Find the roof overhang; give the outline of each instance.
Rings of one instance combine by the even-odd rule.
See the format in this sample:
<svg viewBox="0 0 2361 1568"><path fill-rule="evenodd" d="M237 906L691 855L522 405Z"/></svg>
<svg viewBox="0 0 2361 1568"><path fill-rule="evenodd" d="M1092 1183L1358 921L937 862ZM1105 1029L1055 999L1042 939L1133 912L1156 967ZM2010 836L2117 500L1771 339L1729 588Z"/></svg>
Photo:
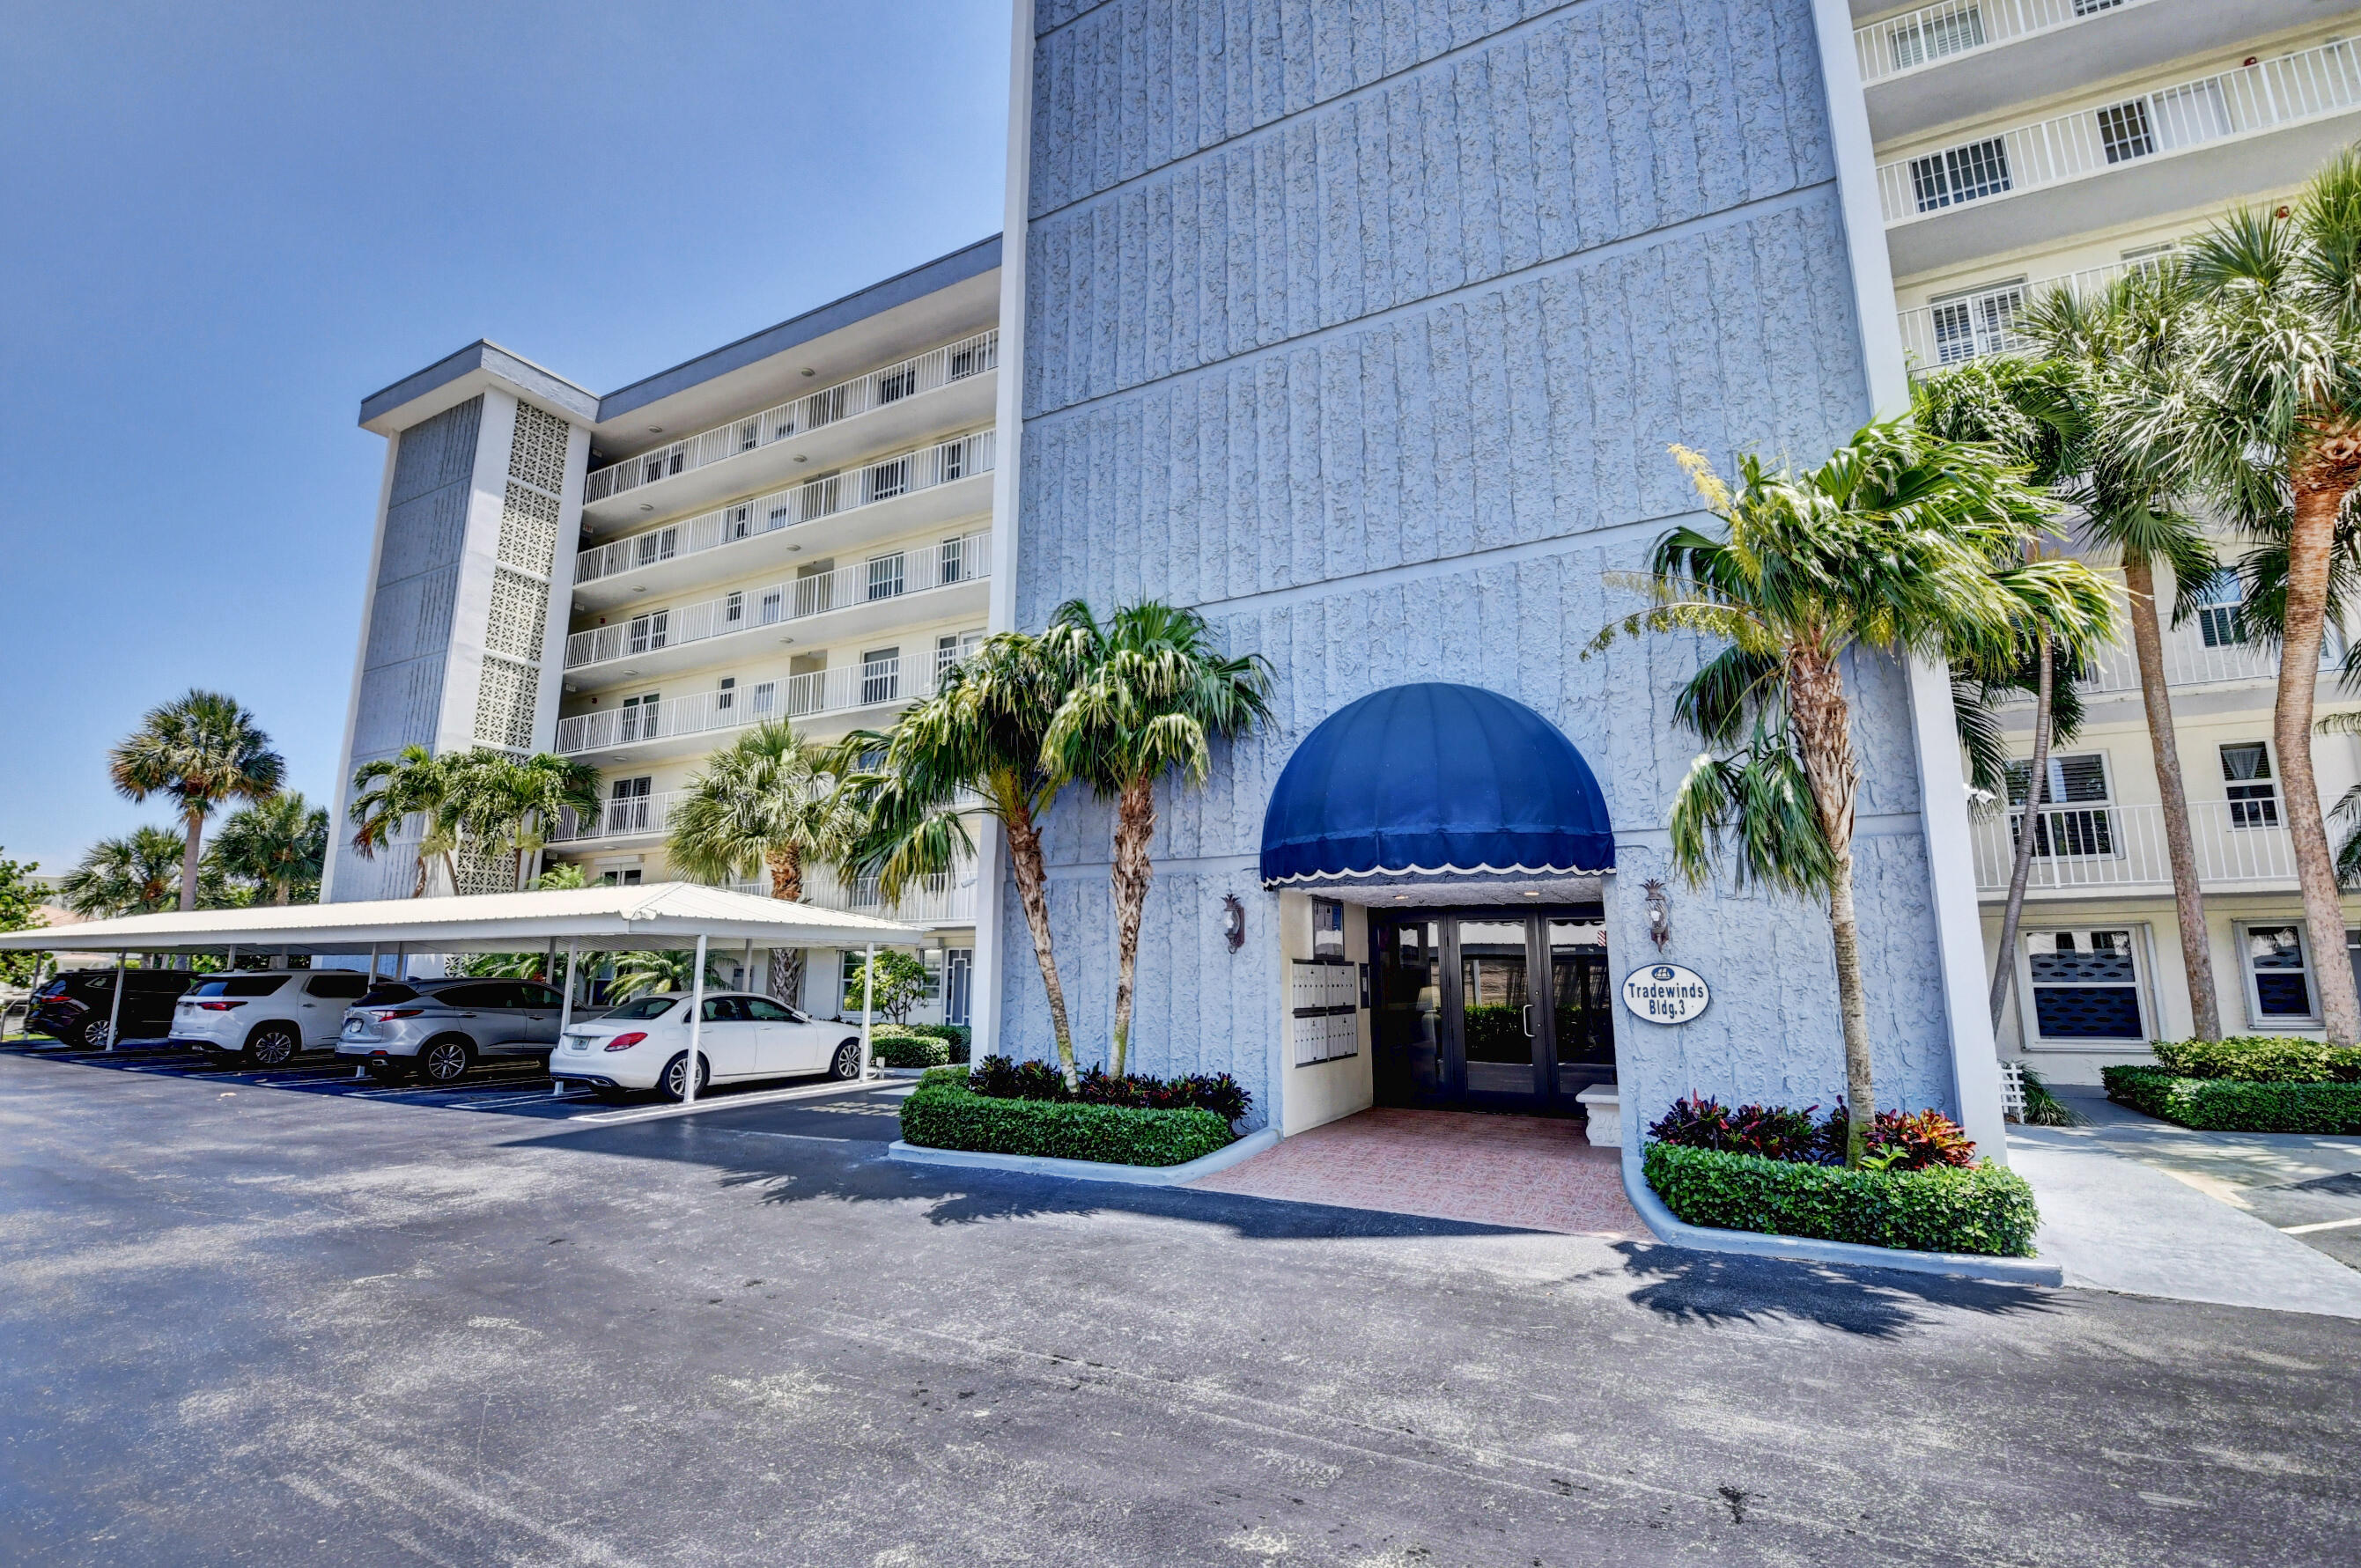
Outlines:
<svg viewBox="0 0 2361 1568"><path fill-rule="evenodd" d="M390 436L471 399L490 387L505 390L570 421L588 423L596 420L599 400L596 395L486 339L478 341L363 400L358 423L376 433Z"/></svg>
<svg viewBox="0 0 2361 1568"><path fill-rule="evenodd" d="M419 952L543 951L550 943L582 942L608 949L678 948L704 937L717 942L796 948L915 945L927 938L919 927L697 884L665 882L641 885L149 915L0 934L0 951L146 952L217 951L235 947L316 956L400 946Z"/></svg>

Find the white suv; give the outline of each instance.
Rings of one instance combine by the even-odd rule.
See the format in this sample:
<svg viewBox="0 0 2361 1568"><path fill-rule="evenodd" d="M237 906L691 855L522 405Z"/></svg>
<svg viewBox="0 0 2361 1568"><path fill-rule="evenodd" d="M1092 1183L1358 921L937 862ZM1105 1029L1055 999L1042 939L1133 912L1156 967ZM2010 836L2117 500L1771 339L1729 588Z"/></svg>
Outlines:
<svg viewBox="0 0 2361 1568"><path fill-rule="evenodd" d="M346 1010L368 990L368 977L355 970L302 970L239 971L205 977L175 1004L170 1038L260 1066L281 1066L303 1049L334 1047L343 1025Z"/></svg>

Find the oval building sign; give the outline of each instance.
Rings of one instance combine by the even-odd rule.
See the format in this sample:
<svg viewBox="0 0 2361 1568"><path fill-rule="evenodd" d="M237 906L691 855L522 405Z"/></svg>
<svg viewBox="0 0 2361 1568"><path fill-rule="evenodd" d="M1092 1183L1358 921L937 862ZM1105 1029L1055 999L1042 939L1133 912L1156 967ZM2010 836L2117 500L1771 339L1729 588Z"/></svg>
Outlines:
<svg viewBox="0 0 2361 1568"><path fill-rule="evenodd" d="M1632 1014L1653 1024L1675 1025L1686 1023L1704 1014L1710 1001L1709 986L1698 974L1680 964L1658 963L1640 967L1627 975L1622 986L1622 1002Z"/></svg>

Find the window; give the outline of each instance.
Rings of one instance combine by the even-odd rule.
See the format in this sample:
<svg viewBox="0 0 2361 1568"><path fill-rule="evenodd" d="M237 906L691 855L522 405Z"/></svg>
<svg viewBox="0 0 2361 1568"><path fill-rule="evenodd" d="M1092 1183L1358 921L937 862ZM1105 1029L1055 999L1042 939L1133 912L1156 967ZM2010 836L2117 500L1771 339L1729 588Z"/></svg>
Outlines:
<svg viewBox="0 0 2361 1568"><path fill-rule="evenodd" d="M1315 959L1341 961L1345 957L1345 944L1343 905L1339 902L1315 897L1311 900L1312 953Z"/></svg>
<svg viewBox="0 0 2361 1568"><path fill-rule="evenodd" d="M966 470L966 444L964 440L954 440L937 448L939 474L941 482L948 483L962 477Z"/></svg>
<svg viewBox="0 0 2361 1568"><path fill-rule="evenodd" d="M742 420L739 427L739 450L741 453L752 450L760 444L760 419Z"/></svg>
<svg viewBox="0 0 2361 1568"><path fill-rule="evenodd" d="M972 977L973 962L973 948L951 948L944 951L943 999L944 1023L965 1025L970 1022Z"/></svg>
<svg viewBox="0 0 2361 1568"><path fill-rule="evenodd" d="M2148 100L2156 128L2156 144L2162 150L2172 150L2205 143L2230 134L2231 121L2220 80L2209 79L2153 93Z"/></svg>
<svg viewBox="0 0 2361 1568"><path fill-rule="evenodd" d="M2125 5L2126 0L2073 0L2072 7L2074 16L2079 19Z"/></svg>
<svg viewBox="0 0 2361 1568"><path fill-rule="evenodd" d="M950 354L948 364L948 378L953 380L963 379L988 367L983 345L972 343L960 346Z"/></svg>
<svg viewBox="0 0 2361 1568"><path fill-rule="evenodd" d="M2207 648L2244 644L2249 640L2241 614L2243 597L2241 581L2235 573L2226 571L2217 574L2202 591L2196 618L2203 643Z"/></svg>
<svg viewBox="0 0 2361 1568"><path fill-rule="evenodd" d="M648 693L624 698L620 709L618 741L621 743L656 738L659 732L660 693Z"/></svg>
<svg viewBox="0 0 2361 1568"><path fill-rule="evenodd" d="M871 466L865 472L867 499L872 501L881 501L903 495L911 488L910 459L906 456Z"/></svg>
<svg viewBox="0 0 2361 1568"><path fill-rule="evenodd" d="M756 996L743 999L746 1016L752 1021L761 1023L798 1023L806 1021L792 1010L768 998Z"/></svg>
<svg viewBox="0 0 2361 1568"><path fill-rule="evenodd" d="M324 971L310 979L305 988L308 994L318 997L357 1001L368 990L367 977L354 971Z"/></svg>
<svg viewBox="0 0 2361 1568"><path fill-rule="evenodd" d="M1938 365L1950 365L1983 356L2011 351L2023 345L2016 325L2026 305L2026 283L2023 279L1930 301L1929 309Z"/></svg>
<svg viewBox="0 0 2361 1568"><path fill-rule="evenodd" d="M555 988L537 982L522 981L516 986L520 996L517 1004L531 1008L558 1009L563 1005L563 996Z"/></svg>
<svg viewBox="0 0 2361 1568"><path fill-rule="evenodd" d="M739 505L727 510L725 516L725 538L735 541L748 537L752 531L752 507L745 505Z"/></svg>
<svg viewBox="0 0 2361 1568"><path fill-rule="evenodd" d="M2153 154L2158 147L2150 127L2147 102L2144 97L2101 108L2095 113L2102 144L2107 163L2114 164Z"/></svg>
<svg viewBox="0 0 2361 1568"><path fill-rule="evenodd" d="M744 596L742 592L732 590L725 596L723 607L723 622L726 629L735 629L742 625L744 619Z"/></svg>
<svg viewBox="0 0 2361 1568"><path fill-rule="evenodd" d="M269 976L245 976L203 981L187 994L195 997L219 997L255 998L271 995L284 984L288 977L282 974Z"/></svg>
<svg viewBox="0 0 2361 1568"><path fill-rule="evenodd" d="M1911 160L1911 169L1917 212L1929 213L2012 189L2004 141L1995 137Z"/></svg>
<svg viewBox="0 0 2361 1568"><path fill-rule="evenodd" d="M618 870L609 870L601 872L598 879L600 885L612 886L620 885L628 886L642 885L642 872L639 867Z"/></svg>
<svg viewBox="0 0 2361 1568"><path fill-rule="evenodd" d="M2123 251L2120 258L2128 271L2153 276L2159 272L2178 253L2179 242L2168 241L2132 248Z"/></svg>
<svg viewBox="0 0 2361 1568"><path fill-rule="evenodd" d="M716 708L718 712L731 712L734 707L737 683L735 677L721 677L719 683L716 697Z"/></svg>
<svg viewBox="0 0 2361 1568"><path fill-rule="evenodd" d="M676 548L676 530L672 527L638 536L635 544L635 565L643 566L674 558Z"/></svg>
<svg viewBox="0 0 2361 1568"><path fill-rule="evenodd" d="M2118 853L2104 755L2097 752L2051 755L2038 805L2035 855L2039 856L2111 856ZM2012 838L2021 831L2029 783L2030 760L2014 760L2006 767L2012 817Z"/></svg>
<svg viewBox="0 0 2361 1568"><path fill-rule="evenodd" d="M825 559L799 567L796 574L795 615L799 618L825 612L833 608L834 564L832 559Z"/></svg>
<svg viewBox="0 0 2361 1568"><path fill-rule="evenodd" d="M2219 748L2232 827L2235 828L2276 828L2279 824L2279 805L2268 741L2225 744Z"/></svg>
<svg viewBox="0 0 2361 1568"><path fill-rule="evenodd" d="M611 780L604 826L608 833L632 833L648 831L650 825L652 776L642 775Z"/></svg>
<svg viewBox="0 0 2361 1568"><path fill-rule="evenodd" d="M1916 16L1892 27L1888 34L1893 58L1893 69L1898 71L1982 46L1986 39L1979 7L1971 6L1949 8L1931 17Z"/></svg>
<svg viewBox="0 0 2361 1568"><path fill-rule="evenodd" d="M628 624L628 649L632 653L642 653L666 646L668 638L668 610L659 610L631 618Z"/></svg>
<svg viewBox="0 0 2361 1568"><path fill-rule="evenodd" d="M899 660L898 646L863 652L862 657L862 703L865 706L899 700Z"/></svg>
<svg viewBox="0 0 2361 1568"><path fill-rule="evenodd" d="M900 400L914 394L917 390L916 365L906 364L879 373L877 380L877 404L882 405Z"/></svg>
<svg viewBox="0 0 2361 1568"><path fill-rule="evenodd" d="M941 541L939 549L939 581L946 586L964 580L967 575L964 569L964 538L955 537Z"/></svg>
<svg viewBox="0 0 2361 1568"><path fill-rule="evenodd" d="M2249 1002L2256 1023L2309 1020L2315 1015L2302 933L2300 925L2248 925L2239 935L2249 987Z"/></svg>
<svg viewBox="0 0 2361 1568"><path fill-rule="evenodd" d="M776 709L776 682L760 682L752 688L752 713L757 716L769 715Z"/></svg>
<svg viewBox="0 0 2361 1568"><path fill-rule="evenodd" d="M2143 1021L2134 931L2120 928L2035 931L2026 934L2026 974L2033 998L2034 1032L2040 1039L2082 1041L2143 1041L2147 1036Z"/></svg>
<svg viewBox="0 0 2361 1568"><path fill-rule="evenodd" d="M870 558L866 564L866 598L869 602L897 597L903 593L905 585L905 554L898 551Z"/></svg>

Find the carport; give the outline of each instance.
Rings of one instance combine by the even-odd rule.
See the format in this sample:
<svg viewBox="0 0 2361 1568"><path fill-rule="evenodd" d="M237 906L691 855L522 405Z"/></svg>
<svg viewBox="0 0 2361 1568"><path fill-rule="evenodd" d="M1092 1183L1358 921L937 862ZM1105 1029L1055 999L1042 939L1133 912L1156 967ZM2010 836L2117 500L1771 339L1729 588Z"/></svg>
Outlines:
<svg viewBox="0 0 2361 1568"><path fill-rule="evenodd" d="M561 1031L571 1020L579 950L695 949L690 1025L692 1055L698 1049L708 948L742 943L749 956L758 948L863 948L873 961L878 946L917 943L924 932L897 923L692 883L664 883L491 894L158 914L0 934L0 950L115 953L116 975L106 1049L114 1049L128 954L265 952L277 958L368 955L371 979L389 952L399 974L412 954L461 952L565 952L566 962ZM871 1077L873 1012L864 995L862 1025L862 1080ZM694 1099L696 1073L690 1072L685 1090Z"/></svg>

